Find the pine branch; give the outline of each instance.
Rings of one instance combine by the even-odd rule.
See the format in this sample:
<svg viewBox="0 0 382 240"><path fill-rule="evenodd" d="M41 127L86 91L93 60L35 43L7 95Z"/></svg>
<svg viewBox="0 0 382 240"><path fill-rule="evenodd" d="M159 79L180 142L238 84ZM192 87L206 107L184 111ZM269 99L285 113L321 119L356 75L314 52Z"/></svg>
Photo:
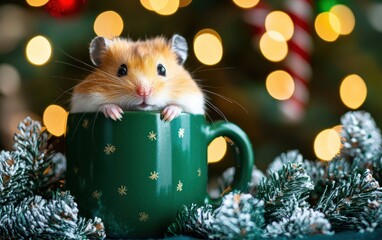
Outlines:
<svg viewBox="0 0 382 240"><path fill-rule="evenodd" d="M222 204L214 210L211 205L206 205L198 208L195 204L188 207L185 206L178 214L175 222L168 227L168 234L166 235L172 236L187 235L200 238L221 239L256 239L260 238L263 232L262 227L264 223L263 212L263 202L253 197L249 194L241 194L232 192L223 197Z"/></svg>
<svg viewBox="0 0 382 240"><path fill-rule="evenodd" d="M274 172L281 170L284 165L288 163L302 163L303 161L303 157L298 150L290 150L289 152L283 153L279 156L276 157L273 161L268 167L267 172L268 175L270 175Z"/></svg>
<svg viewBox="0 0 382 240"><path fill-rule="evenodd" d="M349 112L343 115L341 119L341 123L343 126L342 131L341 131L343 148L341 150L341 156L353 158L357 157L361 160L360 164L363 164L359 167L367 167L370 165L370 161L376 157L374 156L380 154L382 140L381 133L374 120L369 113L362 111L358 111L354 112Z"/></svg>
<svg viewBox="0 0 382 240"><path fill-rule="evenodd" d="M337 182L333 182L331 186L329 185L323 195L316 207L316 210L323 212L331 223L334 231L341 231L346 229L351 230L355 229L372 231L377 225L381 224L380 216L382 199L382 190L379 186L378 182L372 177L369 170L366 170L361 173L355 171L348 177Z"/></svg>
<svg viewBox="0 0 382 240"><path fill-rule="evenodd" d="M304 238L305 236L309 236L319 234L333 234L330 230L331 226L329 222L325 217L323 213L314 210L307 207L300 207L300 204L297 198L294 196L286 202L284 206L278 211L281 220L277 222L273 222L266 226L264 235L262 236L269 238L281 237L294 238Z"/></svg>
<svg viewBox="0 0 382 240"><path fill-rule="evenodd" d="M77 206L70 194L66 192L54 193L52 200L46 200L39 196L35 196L25 199L17 206L11 205L7 205L0 208L0 235L1 239L18 239L22 238L45 239L101 239L105 238L105 233L103 225L99 218L87 221L83 219L78 219L78 211Z"/></svg>
<svg viewBox="0 0 382 240"><path fill-rule="evenodd" d="M214 220L211 225L212 227L212 233L209 234L209 238L216 239L260 239L263 232L262 227L264 224L264 219L263 215L264 211L264 203L248 194L241 194L232 192L224 197L223 200L222 205L213 212Z"/></svg>
<svg viewBox="0 0 382 240"><path fill-rule="evenodd" d="M62 154L54 152L48 144L49 135L42 131L40 123L31 119L28 117L19 124L19 133L15 135L14 151L9 152L5 151L0 152L0 239L18 239L22 238L45 239L101 239L105 238L105 233L102 221L98 218L91 220L82 219L77 217L78 211L77 206L72 197L69 193L54 193L52 198L48 200L43 198L50 194L52 197L52 193L59 185L66 167L65 158Z"/></svg>
<svg viewBox="0 0 382 240"><path fill-rule="evenodd" d="M213 206L207 204L207 205L200 207L193 203L190 207L185 206L178 212L174 223L173 223L168 227L168 231L167 236L173 236L186 235L195 237L200 238L208 238L208 234L212 231L210 225L213 220L212 219Z"/></svg>
<svg viewBox="0 0 382 240"><path fill-rule="evenodd" d="M300 206L304 206L306 204L305 200L308 198L310 190L313 190L314 186L310 178L306 173L301 163L287 163L278 171L271 174L267 179L263 179L258 188L258 192L257 197L265 202L265 218L267 223L278 220L278 210L283 207L286 202L292 197L295 196L298 200Z"/></svg>

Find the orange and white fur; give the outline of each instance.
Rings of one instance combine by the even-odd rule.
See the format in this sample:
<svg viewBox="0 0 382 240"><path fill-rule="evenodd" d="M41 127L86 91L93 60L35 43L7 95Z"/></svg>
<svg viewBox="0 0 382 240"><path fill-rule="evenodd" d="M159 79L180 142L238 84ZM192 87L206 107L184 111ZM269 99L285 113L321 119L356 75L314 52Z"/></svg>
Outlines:
<svg viewBox="0 0 382 240"><path fill-rule="evenodd" d="M161 111L163 120L171 121L182 112L194 114L204 114L205 99L201 90L183 65L187 57L188 48L185 39L179 35L174 35L169 41L162 37L139 41L120 38L109 39L102 37L97 37L92 40L90 46L90 56L92 63L96 66L95 70L74 88L71 103L71 112L93 112L102 111L106 117L116 120L122 118L123 111L135 110L144 111Z"/></svg>

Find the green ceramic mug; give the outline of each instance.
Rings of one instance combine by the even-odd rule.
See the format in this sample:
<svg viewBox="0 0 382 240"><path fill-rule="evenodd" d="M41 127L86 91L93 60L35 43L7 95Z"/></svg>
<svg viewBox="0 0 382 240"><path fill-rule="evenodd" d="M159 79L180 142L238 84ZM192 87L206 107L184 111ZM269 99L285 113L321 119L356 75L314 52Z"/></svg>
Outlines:
<svg viewBox="0 0 382 240"><path fill-rule="evenodd" d="M222 122L206 123L204 116L183 113L172 121L168 122L162 121L159 112L125 112L121 121L115 121L105 118L102 114L90 113L77 113L69 114L67 125L66 143L67 169L67 187L76 198L81 214L88 217L98 216L103 219L108 237L133 238L162 237L166 230L168 225L174 221L177 211L184 205L195 203L200 205L209 200L206 192L207 182L207 146L216 137L225 136L232 140L239 150L235 152L238 161L235 165L236 171L232 188L245 191L250 180L253 163L253 154L251 144L245 133L237 126L228 122Z"/></svg>

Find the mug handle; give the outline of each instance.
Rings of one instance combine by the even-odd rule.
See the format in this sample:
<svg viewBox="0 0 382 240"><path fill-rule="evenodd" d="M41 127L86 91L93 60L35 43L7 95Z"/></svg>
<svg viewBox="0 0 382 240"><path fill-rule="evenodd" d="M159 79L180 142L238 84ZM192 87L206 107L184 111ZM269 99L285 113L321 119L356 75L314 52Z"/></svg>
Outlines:
<svg viewBox="0 0 382 240"><path fill-rule="evenodd" d="M236 125L232 123L223 121L216 121L218 122L211 123L207 125L206 133L207 137L207 143L209 144L216 138L222 136L229 138L233 142L235 151L234 152L236 163L234 167L235 168L235 172L232 185L232 190L238 190L242 192L246 192L248 188L248 184L251 180L252 170L254 163L254 156L251 143L248 137L244 131Z"/></svg>

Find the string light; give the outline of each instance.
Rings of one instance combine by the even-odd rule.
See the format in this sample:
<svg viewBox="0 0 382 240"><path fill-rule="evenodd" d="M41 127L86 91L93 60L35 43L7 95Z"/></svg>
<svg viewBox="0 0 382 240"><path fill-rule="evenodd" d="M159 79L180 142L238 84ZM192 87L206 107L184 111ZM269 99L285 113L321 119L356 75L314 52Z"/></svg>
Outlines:
<svg viewBox="0 0 382 240"><path fill-rule="evenodd" d="M314 143L314 150L317 157L318 158L325 161L329 161L333 159L333 157L337 155L339 153L341 146L341 142L340 135L333 129L326 129L322 131L316 136Z"/></svg>
<svg viewBox="0 0 382 240"><path fill-rule="evenodd" d="M193 45L194 47L194 52L198 60L204 64L209 65L214 65L218 63L222 58L223 52L223 48L221 38L217 32L211 29L203 29L196 34Z"/></svg>
<svg viewBox="0 0 382 240"><path fill-rule="evenodd" d="M234 3L238 6L242 8L251 8L258 4L259 2L259 0L233 0Z"/></svg>
<svg viewBox="0 0 382 240"><path fill-rule="evenodd" d="M288 52L288 47L287 43L285 39L279 32L273 31L266 31L262 36L259 43L260 47L260 49L265 58L266 58L271 61L276 62L282 61L286 56Z"/></svg>
<svg viewBox="0 0 382 240"><path fill-rule="evenodd" d="M49 60L51 56L52 52L52 48L50 43L48 39L46 37L42 36L36 36L29 41L26 47L26 56L29 62L35 65L42 65L46 64Z"/></svg>
<svg viewBox="0 0 382 240"><path fill-rule="evenodd" d="M122 33L124 26L123 20L122 18L117 12L113 11L105 11L98 15L96 19L95 20L94 25L93 27L95 32L98 36L102 36L110 38L117 36L118 36Z"/></svg>
<svg viewBox="0 0 382 240"><path fill-rule="evenodd" d="M348 107L352 109L356 109L360 107L364 102L367 96L367 87L363 79L359 76L355 74L353 74L346 77L345 77L340 86L340 96L343 103Z"/></svg>
<svg viewBox="0 0 382 240"><path fill-rule="evenodd" d="M265 27L267 31L271 33L274 31L279 33L283 36L286 41L290 40L293 35L294 29L294 25L292 20L289 15L284 12L280 11L273 11L266 16L265 23Z"/></svg>
<svg viewBox="0 0 382 240"><path fill-rule="evenodd" d="M266 87L269 94L274 98L278 100L285 100L290 98L293 94L295 86L294 83L293 79L290 75L290 74L286 72L281 70L277 70L269 74L266 80Z"/></svg>
<svg viewBox="0 0 382 240"><path fill-rule="evenodd" d="M350 34L353 30L355 26L355 18L353 13L351 9L346 6L342 4L337 4L330 9L330 13L334 14L336 16L339 21L340 25L340 29L339 34L342 35L346 35ZM333 21L332 17L330 21ZM337 23L333 23L331 24L335 24Z"/></svg>
<svg viewBox="0 0 382 240"><path fill-rule="evenodd" d="M46 4L49 0L26 0L27 4L28 4L33 7L40 7Z"/></svg>
<svg viewBox="0 0 382 240"><path fill-rule="evenodd" d="M341 30L341 26L337 16L332 13L328 12L324 12L319 14L316 18L314 23L316 32L320 38L321 38L326 41L331 42L335 41L339 36L339 34Z"/></svg>
<svg viewBox="0 0 382 240"><path fill-rule="evenodd" d="M216 138L209 144L208 149L208 163L212 163L219 162L225 156L227 148L227 144L225 139L223 138L225 137L219 137L217 138Z"/></svg>
<svg viewBox="0 0 382 240"><path fill-rule="evenodd" d="M66 127L68 112L60 106L56 105L49 105L45 110L43 114L43 122L48 132L55 136L62 136L66 131Z"/></svg>

